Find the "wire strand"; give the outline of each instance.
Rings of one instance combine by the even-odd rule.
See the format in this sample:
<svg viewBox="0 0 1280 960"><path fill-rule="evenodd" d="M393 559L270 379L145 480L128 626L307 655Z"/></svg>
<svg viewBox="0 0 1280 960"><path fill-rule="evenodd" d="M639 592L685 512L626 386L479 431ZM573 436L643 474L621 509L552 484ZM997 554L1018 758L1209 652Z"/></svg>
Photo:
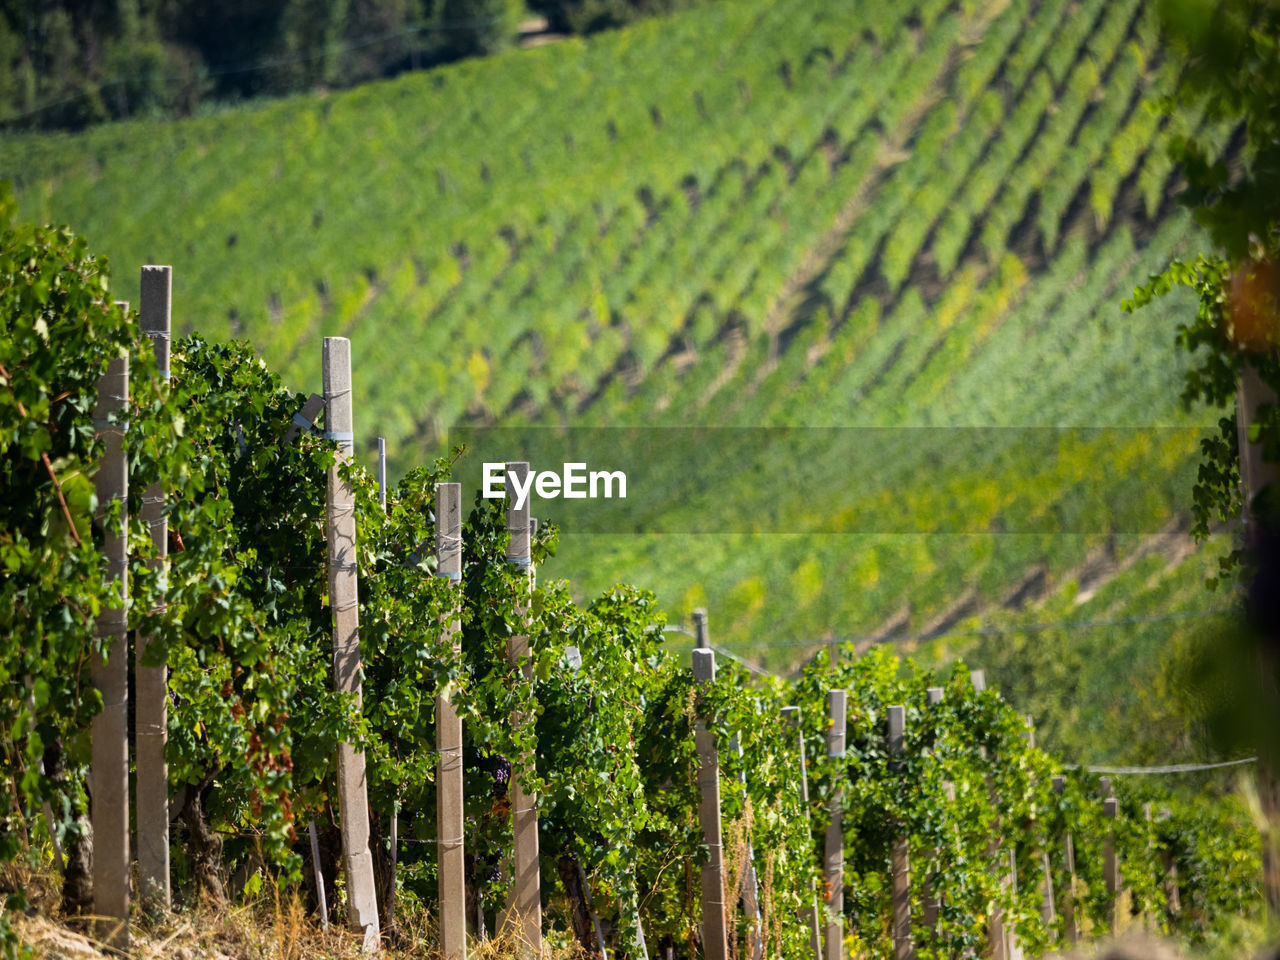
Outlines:
<svg viewBox="0 0 1280 960"><path fill-rule="evenodd" d="M1106 766L1084 765L1064 765L1064 769L1083 770L1092 773L1126 775L1165 774L1198 772L1249 764L1257 762L1258 757L1248 757L1235 760L1212 763L1201 763L1171 764L1151 766Z"/></svg>

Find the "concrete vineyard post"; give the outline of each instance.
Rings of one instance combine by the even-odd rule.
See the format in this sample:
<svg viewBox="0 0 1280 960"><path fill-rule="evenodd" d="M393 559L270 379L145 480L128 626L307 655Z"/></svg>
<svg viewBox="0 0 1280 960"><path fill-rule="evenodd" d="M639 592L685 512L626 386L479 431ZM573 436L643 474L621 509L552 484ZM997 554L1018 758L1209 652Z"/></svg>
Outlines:
<svg viewBox="0 0 1280 960"><path fill-rule="evenodd" d="M326 537L328 556L329 600L333 618L334 678L337 692L354 694L357 706L361 700L361 667L357 581L356 520L353 488L340 474L341 467L353 458L354 442L350 342L347 338L329 337L323 339L323 386L326 411L326 438L338 442L336 461L329 467L327 480ZM380 934L369 837L369 819L364 756L349 741L338 744L338 794L349 923L352 929L363 934L363 950L377 950Z"/></svg>
<svg viewBox="0 0 1280 960"><path fill-rule="evenodd" d="M513 881L510 897L499 924L499 931L512 927L524 956L541 956L541 914L537 796L524 788L525 773L534 771L534 755L512 758L510 781L514 840ZM531 528L529 499L517 510L513 494L513 479L523 489L529 473L529 462L509 462L504 465L507 481L507 526L510 536L506 554L507 563L526 571L528 576L528 590L532 590ZM526 683L532 686L532 668L528 632L512 634L508 640L508 661L513 667L523 661L523 676ZM531 720L518 712L511 717L513 729L522 727ZM518 615L523 618L528 615L528 607L521 607Z"/></svg>
<svg viewBox="0 0 1280 960"><path fill-rule="evenodd" d="M724 872L720 804L718 753L714 735L707 727L699 702L699 718L695 727L695 744L699 762L697 780L699 791L699 820L705 843L709 851L709 860L701 867L701 893L703 924L703 947L706 960L729 960L724 895ZM695 681L701 688L715 680L715 656L712 650L700 647L692 650L692 667Z"/></svg>
<svg viewBox="0 0 1280 960"><path fill-rule="evenodd" d="M386 460L386 442L384 437L377 437L377 480L380 504L385 512L387 501Z"/></svg>
<svg viewBox="0 0 1280 960"><path fill-rule="evenodd" d="M95 520L104 527L103 551L105 575L114 595L110 606L105 605L96 619L96 634L105 651L95 650L91 662L92 683L102 696L103 708L91 721L90 791L93 838L92 877L93 908L96 938L121 951L129 949L130 840L128 720L128 655L127 626L128 572L127 531L128 468L124 445L125 424L108 422L109 416L128 410L129 360L125 354L111 360L98 382L94 432L104 441L104 452L94 481L98 505ZM120 515L116 521L106 521L114 501L119 501ZM127 312L128 303L116 303Z"/></svg>
<svg viewBox="0 0 1280 960"><path fill-rule="evenodd" d="M139 893L143 909L170 909L168 784L165 754L167 739L167 667L143 665L152 638L139 636L135 649L136 731L136 785ZM150 265L141 267L140 321L143 332L151 339L161 379L169 380L171 333L171 267ZM163 491L159 483L148 486L140 514L147 526L157 555L150 565L161 577L165 573L168 536Z"/></svg>
<svg viewBox="0 0 1280 960"><path fill-rule="evenodd" d="M784 706L781 712L790 729L796 731L800 781L800 796L807 828L811 821L807 780L807 765L805 753L804 736L801 720L801 708L797 706ZM800 910L800 918L810 932L810 949L815 960L822 960L821 939L821 926L819 916L818 893L815 889L810 906Z"/></svg>
<svg viewBox="0 0 1280 960"><path fill-rule="evenodd" d="M705 609L699 608L693 610L691 615L694 627L695 643L696 648L705 649L710 649L707 618L707 613Z"/></svg>
<svg viewBox="0 0 1280 960"><path fill-rule="evenodd" d="M1065 895L1062 899L1062 908L1063 924L1068 941L1072 944L1079 943L1080 935L1075 906L1075 889L1076 883L1074 857L1074 847L1072 833L1069 828L1064 831L1062 839L1065 866L1067 873L1068 882ZM1061 796L1065 791L1065 776L1053 776L1052 785L1055 794Z"/></svg>
<svg viewBox="0 0 1280 960"><path fill-rule="evenodd" d="M825 918L824 935L824 960L843 960L843 884L844 862L843 829L843 764L840 763L830 802L824 849ZM827 699L829 725L827 732L827 756L840 761L845 755L846 711L846 690L833 690L828 692Z"/></svg>
<svg viewBox="0 0 1280 960"><path fill-rule="evenodd" d="M437 776L437 827L440 953L443 960L465 960L466 942L462 723L447 690L435 699L438 759ZM437 485L436 518L437 576L447 579L459 605L461 600L462 555L461 487L460 483L441 483ZM455 660L460 658L460 624L455 610L446 617L445 640L450 641Z"/></svg>
<svg viewBox="0 0 1280 960"><path fill-rule="evenodd" d="M1110 934L1118 934L1120 914L1119 905L1121 884L1119 859L1116 844L1115 821L1118 815L1118 800L1110 796L1103 801L1103 816L1112 823L1104 841L1104 880L1108 896L1108 921Z"/></svg>
<svg viewBox="0 0 1280 960"><path fill-rule="evenodd" d="M893 951L895 960L913 960L915 954L911 937L909 848L907 835L899 834L894 837L891 853L891 882ZM893 771L899 767L904 750L905 726L905 707L900 705L888 706L888 726L887 745Z"/></svg>

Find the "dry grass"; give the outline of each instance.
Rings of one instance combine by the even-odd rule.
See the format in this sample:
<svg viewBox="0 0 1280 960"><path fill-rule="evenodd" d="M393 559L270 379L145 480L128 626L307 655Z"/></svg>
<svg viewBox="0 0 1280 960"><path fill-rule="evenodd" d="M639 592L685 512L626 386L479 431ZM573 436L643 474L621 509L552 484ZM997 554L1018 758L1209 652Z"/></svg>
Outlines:
<svg viewBox="0 0 1280 960"><path fill-rule="evenodd" d="M1067 954L1057 955L1057 960L1184 960L1185 956L1176 946L1168 941L1144 935L1124 936L1112 941L1103 941L1095 945Z"/></svg>
<svg viewBox="0 0 1280 960"><path fill-rule="evenodd" d="M365 960L361 937L336 923L326 932L295 893L267 884L254 902L238 905L181 908L159 918L135 917L132 927L130 956L137 960ZM22 890L29 904L28 913L14 917L15 931L37 960L105 960L114 954L89 933L89 918L65 918L58 913L58 877L17 864L0 865L0 890ZM396 937L384 939L383 957L389 960L437 960L435 918L423 910L415 911L398 909ZM514 937L506 936L469 943L468 956L476 960L512 960L522 954ZM578 960L580 955L572 943L549 944L546 960Z"/></svg>
<svg viewBox="0 0 1280 960"><path fill-rule="evenodd" d="M294 897L274 909L267 904L180 911L157 921L134 923L130 955L137 960L304 960L309 957L327 960L365 960L359 935L333 925L326 933ZM113 955L105 946L69 924L38 914L16 918L15 927L19 936L39 960L105 960ZM414 958L433 960L438 957L430 919L423 918L402 933L396 944L388 945L382 956L391 960ZM513 938L501 937L469 944L468 956L476 960L511 960L521 955ZM548 951L548 960L574 960L580 955L571 947L559 946Z"/></svg>
<svg viewBox="0 0 1280 960"><path fill-rule="evenodd" d="M1259 925L1243 925L1230 940L1205 948L1189 948L1175 941L1145 932L1134 930L1114 938L1107 938L1088 944L1083 944L1074 951L1055 955L1045 960L1273 960L1280 955L1273 945L1278 941L1275 932Z"/></svg>

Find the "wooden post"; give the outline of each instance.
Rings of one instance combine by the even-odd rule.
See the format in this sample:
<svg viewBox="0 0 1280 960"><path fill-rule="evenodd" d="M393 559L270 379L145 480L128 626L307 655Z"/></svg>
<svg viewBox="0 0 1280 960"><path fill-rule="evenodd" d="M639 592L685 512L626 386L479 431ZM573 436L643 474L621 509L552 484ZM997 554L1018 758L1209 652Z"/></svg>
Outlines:
<svg viewBox="0 0 1280 960"><path fill-rule="evenodd" d="M1080 933L1075 908L1075 872L1073 835L1069 828L1065 830L1062 840L1064 852L1064 861L1068 877L1066 893L1062 901L1062 911L1064 928L1069 942L1073 944L1079 943ZM1062 795L1065 790L1065 777L1060 775L1052 777L1052 786L1055 794Z"/></svg>
<svg viewBox="0 0 1280 960"><path fill-rule="evenodd" d="M912 942L910 920L910 875L908 837L904 834L898 834L894 839L891 852L891 882L893 951L895 960L914 960L915 954ZM887 741L888 753L891 758L891 770L896 769L904 750L905 720L905 707L900 705L888 706L888 730Z"/></svg>
<svg viewBox="0 0 1280 960"><path fill-rule="evenodd" d="M833 788L829 809L829 816L825 839L824 876L826 891L825 901L824 960L843 960L843 878L844 858L843 835L843 775L841 771ZM829 758L842 759L845 755L846 709L846 690L831 690L827 696L829 724L827 735L827 754Z"/></svg>
<svg viewBox="0 0 1280 960"><path fill-rule="evenodd" d="M1104 879L1109 899L1108 919L1110 932L1113 936L1119 933L1119 898L1121 886L1120 867L1114 825L1104 840ZM1107 797L1104 801L1104 817L1114 823L1118 815L1118 800L1114 797Z"/></svg>
<svg viewBox="0 0 1280 960"><path fill-rule="evenodd" d="M514 839L513 884L509 900L499 924L499 930L511 927L518 941L521 954L527 957L542 956L537 795L524 789L525 772L535 772L535 756L529 754L513 759L510 780ZM523 488L529 473L529 462L508 462L505 466L507 482L507 525L510 536L506 554L506 562L527 571L530 591L532 587L530 497L519 510L513 492L513 479ZM508 660L512 667L522 662L525 683L532 685L532 668L528 633L510 635L508 642ZM511 717L512 727L522 727L531 720L518 712ZM520 608L519 616L527 616L528 608Z"/></svg>
<svg viewBox="0 0 1280 960"><path fill-rule="evenodd" d="M127 354L112 359L98 382L95 429L105 444L102 459L94 480L98 505L95 520L104 527L103 551L106 579L114 595L110 606L104 606L96 619L96 634L106 653L95 650L91 659L91 680L102 696L103 708L91 721L90 791L93 838L92 877L96 937L121 952L129 948L130 849L128 714L128 656L127 627L128 573L127 530L128 471L124 445L124 425L108 422L109 415L128 410L129 366ZM113 501L121 501L118 521L108 524L106 517ZM116 303L127 313L128 303Z"/></svg>
<svg viewBox="0 0 1280 960"><path fill-rule="evenodd" d="M745 913L752 923L748 935L748 956L753 960L763 960L764 952L764 942L759 901L758 879L755 871L753 850L750 835L746 839L746 859L742 881L742 899ZM738 736L733 736L730 746L736 755L739 765L739 781L745 796L747 787L746 772L742 764L743 752Z"/></svg>
<svg viewBox="0 0 1280 960"><path fill-rule="evenodd" d="M323 384L326 413L326 438L338 442L337 456L327 475L327 527L329 599L333 620L334 673L337 692L354 694L357 707L361 702L361 668L357 575L356 526L354 490L340 475L339 468L353 457L354 443L350 342L347 338L328 337L323 340ZM340 815L350 928L363 934L363 949L368 952L378 949L380 934L369 837L369 820L364 755L348 742L340 742L337 757Z"/></svg>
<svg viewBox="0 0 1280 960"><path fill-rule="evenodd" d="M308 831L313 869L313 873L317 894L317 903L323 930L327 932L329 928L328 908L317 834L314 819L309 817L308 824Z"/></svg>
<svg viewBox="0 0 1280 960"><path fill-rule="evenodd" d="M442 960L466 960L466 939L462 723L446 689L435 699L438 757L437 773L437 826L440 950ZM437 576L447 579L459 605L461 598L462 553L461 488L460 483L439 483L436 488L436 530ZM450 641L455 661L460 659L460 622L456 607L447 617L445 639Z"/></svg>
<svg viewBox="0 0 1280 960"><path fill-rule="evenodd" d="M135 649L136 729L136 780L139 893L143 910L168 910L170 905L168 786L165 753L167 741L167 666L144 666L144 660L153 638L139 636ZM161 378L169 380L171 325L171 266L142 266L140 320L142 329L152 342ZM165 576L168 537L162 486L158 483L148 486L140 514L148 526L157 555L150 564L159 577Z"/></svg>
<svg viewBox="0 0 1280 960"><path fill-rule="evenodd" d="M724 895L724 873L720 802L718 755L714 734L708 729L699 704L699 717L695 729L695 743L699 761L697 780L700 792L699 819L709 857L701 869L701 889L703 924L703 952L706 960L728 960L728 945ZM700 688L715 680L715 656L712 650L700 647L692 650L692 665L694 678Z"/></svg>
<svg viewBox="0 0 1280 960"><path fill-rule="evenodd" d="M809 794L807 786L807 765L805 753L804 736L801 720L801 708L797 706L784 706L781 712L789 726L796 732L800 780L800 793L806 824L806 835L811 836L811 817L809 807ZM810 907L801 909L800 918L810 931L810 947L814 960L822 960L821 935L821 926L819 917L818 894L816 889Z"/></svg>
<svg viewBox="0 0 1280 960"><path fill-rule="evenodd" d="M386 439L380 436L377 440L378 457L377 462L377 480L380 503L384 511L386 510L387 494L386 469Z"/></svg>

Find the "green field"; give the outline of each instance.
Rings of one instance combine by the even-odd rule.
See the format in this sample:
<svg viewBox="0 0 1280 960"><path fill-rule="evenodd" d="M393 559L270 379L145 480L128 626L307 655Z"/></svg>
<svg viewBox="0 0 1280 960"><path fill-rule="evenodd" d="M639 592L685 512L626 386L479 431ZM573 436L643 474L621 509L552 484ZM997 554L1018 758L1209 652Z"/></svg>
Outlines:
<svg viewBox="0 0 1280 960"><path fill-rule="evenodd" d="M1170 87L1172 67L1155 56L1152 14L1138 0L906 2L889 13L872 5L725 0L611 33L405 76L336 95L306 95L177 123L124 122L78 135L19 135L0 141L0 176L14 179L24 214L71 223L113 261L117 296L135 298L139 263L174 264L175 319L186 331L250 338L297 390L318 389L321 335L353 338L358 429L365 455L385 435L396 474L436 453L453 426L920 427L991 431L994 446L938 472L928 456L830 450L823 463L798 458L786 431L724 463L704 463L691 486L687 460L656 463L643 529L672 533L568 535L544 576L568 576L582 595L624 579L654 588L675 621L707 605L716 642L781 668L825 641L956 633L1016 613L1034 620L1108 552L1121 566L1159 530L1177 530L1197 454L1186 433L1133 431L1116 443L1073 438L1048 462L1012 428L1205 427L1218 415L1182 413L1176 401L1184 361L1174 353L1173 327L1192 302L1178 297L1131 317L1118 304L1145 275L1204 242L1174 201L1178 181L1164 146L1188 121L1159 118L1144 101ZM1176 565L1177 590L1110 593L1110 619L1193 611L1219 602L1195 588L1203 559ZM841 518L838 532L753 532L740 513L760 488L784 500L788 517ZM1232 149L1231 129L1205 124L1194 131L1222 152ZM818 479L839 467L857 479L816 492ZM1071 520L1098 501L1112 524ZM569 508L559 501L535 508L550 519Z"/></svg>

